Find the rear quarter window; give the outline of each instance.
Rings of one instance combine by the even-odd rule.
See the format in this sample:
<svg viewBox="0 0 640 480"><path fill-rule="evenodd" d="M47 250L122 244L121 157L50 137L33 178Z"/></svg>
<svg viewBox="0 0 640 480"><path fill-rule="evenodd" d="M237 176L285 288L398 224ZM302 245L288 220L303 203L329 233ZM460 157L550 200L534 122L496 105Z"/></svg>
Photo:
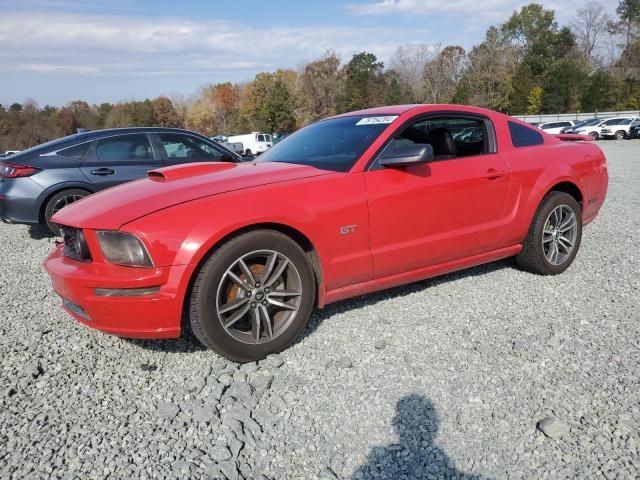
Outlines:
<svg viewBox="0 0 640 480"><path fill-rule="evenodd" d="M80 160L84 158L92 142L87 142L77 145L58 151L58 155L66 157Z"/></svg>
<svg viewBox="0 0 640 480"><path fill-rule="evenodd" d="M513 146L516 147L526 147L544 144L544 137L540 132L533 128L527 127L514 122L508 122L508 125Z"/></svg>

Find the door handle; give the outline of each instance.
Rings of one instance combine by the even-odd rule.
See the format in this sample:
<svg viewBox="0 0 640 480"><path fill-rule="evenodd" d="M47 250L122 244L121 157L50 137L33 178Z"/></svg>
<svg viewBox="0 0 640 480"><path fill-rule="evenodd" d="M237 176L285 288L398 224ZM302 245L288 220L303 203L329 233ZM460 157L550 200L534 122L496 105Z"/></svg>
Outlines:
<svg viewBox="0 0 640 480"><path fill-rule="evenodd" d="M115 174L115 171L111 169L107 168L101 168L91 171L92 176L93 175L104 176L111 175Z"/></svg>
<svg viewBox="0 0 640 480"><path fill-rule="evenodd" d="M506 176L506 171L504 170L497 170L492 168L488 170L487 171L483 176L484 178L492 180Z"/></svg>

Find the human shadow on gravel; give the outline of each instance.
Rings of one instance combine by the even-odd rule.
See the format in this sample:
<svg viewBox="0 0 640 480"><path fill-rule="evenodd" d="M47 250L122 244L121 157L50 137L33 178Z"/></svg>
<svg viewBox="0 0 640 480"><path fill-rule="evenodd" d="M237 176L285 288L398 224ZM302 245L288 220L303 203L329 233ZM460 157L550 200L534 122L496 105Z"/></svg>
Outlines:
<svg viewBox="0 0 640 480"><path fill-rule="evenodd" d="M393 422L396 432L399 437L399 442L385 447L373 447L367 458L367 462L354 473L353 480L396 480L401 478L414 479L442 479L479 480L483 477L458 471L451 460L435 443L435 437L437 433L439 423L436 410L432 402L423 396L413 394L404 397L398 401Z"/></svg>
<svg viewBox="0 0 640 480"><path fill-rule="evenodd" d="M302 336L298 338L298 342L310 335L313 334L323 321L337 314L343 313L360 308L373 305L386 300L410 294L417 292L446 283L470 277L480 276L507 268L513 268L514 262L512 258L506 259L455 272L409 284L400 286L345 300L331 304L321 310L316 310Z"/></svg>

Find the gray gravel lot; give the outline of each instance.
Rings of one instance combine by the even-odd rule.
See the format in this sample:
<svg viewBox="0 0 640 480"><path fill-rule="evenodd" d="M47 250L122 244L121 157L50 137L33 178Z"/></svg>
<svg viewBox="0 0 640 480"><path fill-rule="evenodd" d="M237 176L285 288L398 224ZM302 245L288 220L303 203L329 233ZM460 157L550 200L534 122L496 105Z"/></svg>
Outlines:
<svg viewBox="0 0 640 480"><path fill-rule="evenodd" d="M41 265L54 240L43 236L41 230L0 224L0 478L227 478L231 479L348 478L638 478L640 474L640 339L639 334L640 244L640 141L601 142L608 157L611 177L608 199L598 219L586 228L577 261L563 276L540 277L518 271L506 261L336 304L316 314L304 337L291 349L261 362L240 367L202 349L192 340L148 342L117 339L80 326L62 311Z"/></svg>

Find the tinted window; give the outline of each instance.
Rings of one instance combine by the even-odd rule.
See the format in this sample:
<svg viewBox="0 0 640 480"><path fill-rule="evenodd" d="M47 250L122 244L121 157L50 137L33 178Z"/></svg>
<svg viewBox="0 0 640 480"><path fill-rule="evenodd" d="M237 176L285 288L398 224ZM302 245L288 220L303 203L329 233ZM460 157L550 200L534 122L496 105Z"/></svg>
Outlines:
<svg viewBox="0 0 640 480"><path fill-rule="evenodd" d="M435 160L444 160L453 158L479 155L490 152L483 123L481 119L450 117L448 118L436 118L418 121L405 129L395 139L395 148L407 144L429 144L433 146Z"/></svg>
<svg viewBox="0 0 640 480"><path fill-rule="evenodd" d="M58 155L70 158L78 159L82 159L86 154L92 142L87 142L71 147L58 151Z"/></svg>
<svg viewBox="0 0 640 480"><path fill-rule="evenodd" d="M282 162L314 166L318 168L343 172L349 171L356 161L381 133L382 133L397 116L382 116L378 117L360 116L350 116L326 120L310 125L285 138L260 156L258 161L265 161Z"/></svg>
<svg viewBox="0 0 640 480"><path fill-rule="evenodd" d="M541 126L540 128L544 130L564 126L564 124L560 123L549 123Z"/></svg>
<svg viewBox="0 0 640 480"><path fill-rule="evenodd" d="M258 135L258 141L260 142L264 142L265 140L265 136L263 135Z"/></svg>
<svg viewBox="0 0 640 480"><path fill-rule="evenodd" d="M99 140L96 149L96 155L99 161L141 161L154 159L150 143L147 135L141 134L132 134L106 138L108 139Z"/></svg>
<svg viewBox="0 0 640 480"><path fill-rule="evenodd" d="M528 127L512 122L508 122L511 137L513 146L518 147L525 147L529 146L540 145L544 143L544 138L540 132Z"/></svg>
<svg viewBox="0 0 640 480"><path fill-rule="evenodd" d="M163 133L158 135L161 142L165 150L167 157L171 160L172 158L184 160L185 159L197 161L207 160L212 161L220 160L223 155L220 151L208 143L198 138L187 135L168 133Z"/></svg>

